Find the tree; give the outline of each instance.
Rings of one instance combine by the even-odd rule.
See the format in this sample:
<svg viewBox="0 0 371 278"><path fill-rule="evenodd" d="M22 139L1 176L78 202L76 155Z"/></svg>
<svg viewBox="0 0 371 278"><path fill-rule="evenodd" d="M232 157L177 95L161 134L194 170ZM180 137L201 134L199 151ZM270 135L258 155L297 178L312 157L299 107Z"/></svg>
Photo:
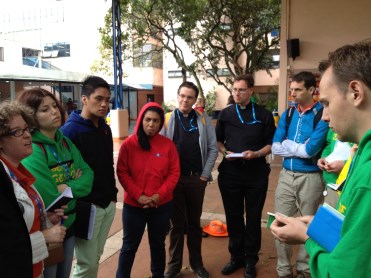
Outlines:
<svg viewBox="0 0 371 278"><path fill-rule="evenodd" d="M194 29L200 14L198 11L203 12L204 2L199 0L191 0L183 1L175 0L171 1L163 0L130 0L128 1L121 1L122 23L124 27L122 33L122 37L123 59L130 60L145 58L147 54L153 58L162 54L164 49L168 51L174 58L179 66L182 70L183 79L185 82L187 71L195 79L197 84L200 89L200 96L203 96L202 86L197 73L196 58L191 62L184 53L184 47L181 46L180 37L178 33L178 29L187 30ZM108 48L112 45L111 34L111 19L108 15L105 20L106 25L98 31L101 32L103 49ZM137 50L142 48L148 42L154 46L151 51L141 54Z"/></svg>
<svg viewBox="0 0 371 278"><path fill-rule="evenodd" d="M256 0L252 1L238 0L121 0L122 21L123 25L122 31L123 58L127 60L141 58L135 50L140 49L148 42L152 43L154 47L143 55L149 55L161 53L165 50L172 55L182 70L183 79L186 80L186 71L194 78L200 90L200 96L204 97L200 79L201 74L212 77L217 83L229 90L234 76L244 73L252 73L261 69L269 71L272 66L272 56L271 51L279 46L278 36L271 38L270 33L275 30L279 31L280 21L280 0ZM107 15L105 27L100 29L102 36L102 49L111 48L111 18ZM195 59L190 59L186 54L188 48L192 53ZM226 72L230 77L225 78Z"/></svg>
<svg viewBox="0 0 371 278"><path fill-rule="evenodd" d="M199 59L199 64L219 85L223 85L227 89L229 89L234 77L241 74L252 73L258 70L266 70L269 74L273 64L272 50L279 48L279 36L274 37L270 36L271 32L280 28L280 0L256 0L252 1L240 0L225 0L215 1L209 0L209 12L204 14L200 23L187 40L194 53ZM220 71L220 67L225 67L230 75L229 78L221 78L226 73Z"/></svg>

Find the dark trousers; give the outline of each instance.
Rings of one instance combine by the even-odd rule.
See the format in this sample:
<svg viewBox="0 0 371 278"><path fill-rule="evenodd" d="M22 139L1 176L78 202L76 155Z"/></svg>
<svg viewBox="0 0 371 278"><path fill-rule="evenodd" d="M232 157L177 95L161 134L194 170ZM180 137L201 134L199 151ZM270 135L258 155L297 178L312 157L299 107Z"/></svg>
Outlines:
<svg viewBox="0 0 371 278"><path fill-rule="evenodd" d="M254 265L259 261L258 254L261 247L261 218L268 185L268 177L270 170L267 165L260 171L256 171L249 173L251 178L246 178L240 179L241 173L234 175L230 173L219 173L218 182L222 198L226 216L227 228L229 236L229 251L231 255L231 260L238 261ZM244 212L246 216L246 222L244 216Z"/></svg>
<svg viewBox="0 0 371 278"><path fill-rule="evenodd" d="M184 232L187 227L187 244L189 255L189 260L191 268L197 268L203 266L201 251L202 235L202 229L200 224L200 220L205 192L206 182L200 180L199 176L181 176L179 181L173 193L173 212L171 218L170 240L169 255L169 260L168 267L170 271L174 271L176 272L181 270L183 259L184 237Z"/></svg>
<svg viewBox="0 0 371 278"><path fill-rule="evenodd" d="M144 209L124 204L122 220L123 220L123 229L124 233L123 238L123 244L120 253L118 267L116 275L117 278L129 278L137 250L141 241L146 225L147 225L151 259L151 270L153 278L163 278L164 276L166 255L165 246L165 241L166 235L169 229L170 218L172 207L172 201L156 208L150 208Z"/></svg>

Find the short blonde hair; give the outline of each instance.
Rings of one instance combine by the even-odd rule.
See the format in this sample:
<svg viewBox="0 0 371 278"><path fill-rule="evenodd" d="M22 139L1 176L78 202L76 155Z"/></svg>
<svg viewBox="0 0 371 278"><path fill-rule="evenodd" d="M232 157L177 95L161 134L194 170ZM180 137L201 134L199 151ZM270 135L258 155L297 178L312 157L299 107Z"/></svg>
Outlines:
<svg viewBox="0 0 371 278"><path fill-rule="evenodd" d="M29 127L31 129L35 128L36 126L34 118L34 113L32 109L22 104L15 101L4 101L0 103L0 137L4 136L10 132L10 123L14 117L19 115L22 116L22 117Z"/></svg>

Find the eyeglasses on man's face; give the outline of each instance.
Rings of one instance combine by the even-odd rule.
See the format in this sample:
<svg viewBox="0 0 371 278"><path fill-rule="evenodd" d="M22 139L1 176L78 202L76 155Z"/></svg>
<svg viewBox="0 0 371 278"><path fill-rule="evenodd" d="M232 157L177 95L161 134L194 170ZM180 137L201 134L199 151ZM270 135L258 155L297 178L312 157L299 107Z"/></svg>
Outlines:
<svg viewBox="0 0 371 278"><path fill-rule="evenodd" d="M18 129L8 132L7 135L15 137L19 137L23 136L25 132L28 132L30 135L33 130L31 128L27 127L23 129Z"/></svg>
<svg viewBox="0 0 371 278"><path fill-rule="evenodd" d="M247 92L248 88L243 89L239 88L241 89L233 88L232 92L234 93L232 94L239 94L237 93L241 94L245 94Z"/></svg>

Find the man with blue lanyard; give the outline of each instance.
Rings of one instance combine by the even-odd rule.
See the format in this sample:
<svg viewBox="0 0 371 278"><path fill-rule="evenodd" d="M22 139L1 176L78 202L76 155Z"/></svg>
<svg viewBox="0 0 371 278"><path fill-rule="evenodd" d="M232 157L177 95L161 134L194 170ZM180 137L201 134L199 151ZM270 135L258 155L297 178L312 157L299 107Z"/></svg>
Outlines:
<svg viewBox="0 0 371 278"><path fill-rule="evenodd" d="M241 267L245 267L244 276L250 278L256 277L255 265L259 259L258 255L261 245L261 216L267 192L270 167L265 158L271 151L272 140L275 130L275 125L272 113L250 100L254 86L254 78L250 75L242 75L235 78L232 93L235 104L227 107L221 111L216 128L217 141L219 151L225 156L218 169L219 171L218 182L223 202L226 218L229 237L229 250L231 258L221 271L223 275L231 274ZM246 223L244 218L246 212Z"/></svg>
<svg viewBox="0 0 371 278"><path fill-rule="evenodd" d="M318 102L314 102L313 95L316 89L316 77L310 72L301 72L293 76L290 86L291 95L295 103L294 108L290 108L284 112L279 122L278 127L273 140L272 153L283 157L283 168L281 171L275 195L275 211L288 216L293 216L296 214L313 215L322 201L323 197L324 184L321 171L317 165L317 160L316 155L320 153L324 146L328 130L328 124L321 120L316 123L316 115L322 115L322 105ZM276 240L276 246L278 257L277 268L278 276L284 278L289 278L293 277L293 272L291 262L292 251L291 246ZM308 263L309 257L303 245L301 245L296 261L297 278L311 277ZM288 119L287 113L292 113L290 123Z"/></svg>
<svg viewBox="0 0 371 278"><path fill-rule="evenodd" d="M171 139L175 144L179 154L181 170L181 175L173 194L174 205L171 220L169 255L168 271L164 277L171 278L179 274L182 268L184 237L184 231L187 230L187 242L190 266L199 278L208 278L209 274L203 265L201 252L202 232L200 221L206 185L211 178L211 172L218 154L215 133L211 120L206 114L195 110L192 107L196 102L199 92L198 88L194 83L185 81L181 84L178 90L178 109L170 113L166 114L165 121L161 134Z"/></svg>

